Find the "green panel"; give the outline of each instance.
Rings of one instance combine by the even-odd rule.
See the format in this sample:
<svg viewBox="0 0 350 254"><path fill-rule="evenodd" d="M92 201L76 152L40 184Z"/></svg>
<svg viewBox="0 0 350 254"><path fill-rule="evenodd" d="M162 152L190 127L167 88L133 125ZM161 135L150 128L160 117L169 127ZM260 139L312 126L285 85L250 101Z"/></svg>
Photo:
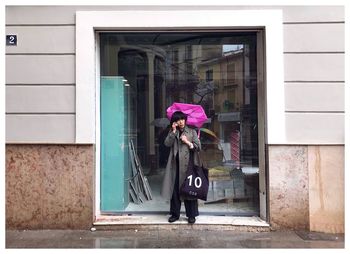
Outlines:
<svg viewBox="0 0 350 254"><path fill-rule="evenodd" d="M128 142L127 136L128 130L128 103L123 80L123 77L101 77L101 96L100 100L101 130L101 211L119 211L124 210L128 203L128 186L125 179L129 177Z"/></svg>

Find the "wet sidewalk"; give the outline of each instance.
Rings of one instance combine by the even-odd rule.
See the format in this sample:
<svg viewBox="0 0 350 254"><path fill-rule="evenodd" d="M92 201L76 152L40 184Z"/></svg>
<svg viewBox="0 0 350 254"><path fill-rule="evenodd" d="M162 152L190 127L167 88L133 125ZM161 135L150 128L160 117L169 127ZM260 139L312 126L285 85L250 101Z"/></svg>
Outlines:
<svg viewBox="0 0 350 254"><path fill-rule="evenodd" d="M188 228L183 227L153 228L106 230L97 229L96 231L84 230L28 230L14 231L10 230L6 231L6 248L344 248L344 234L331 234L301 231L274 231L252 232L237 230L204 229L188 226Z"/></svg>

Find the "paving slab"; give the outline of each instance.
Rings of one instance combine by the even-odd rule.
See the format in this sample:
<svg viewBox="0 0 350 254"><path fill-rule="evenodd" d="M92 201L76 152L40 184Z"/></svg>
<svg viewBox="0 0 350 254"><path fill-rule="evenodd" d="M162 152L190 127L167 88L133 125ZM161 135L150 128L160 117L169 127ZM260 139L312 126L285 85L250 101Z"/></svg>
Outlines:
<svg viewBox="0 0 350 254"><path fill-rule="evenodd" d="M216 227L213 231L208 229L204 230L190 227L186 229L182 228L166 230L162 228L117 230L97 230L93 232L89 230L6 230L6 248L85 248L89 249L96 248L109 248L120 249L143 248L149 249L168 248L180 249L199 248L295 248L344 248L344 234L320 234L322 237L314 238L318 234L314 232L312 237L305 237L308 232L294 231L276 231L262 232L256 231L218 230Z"/></svg>

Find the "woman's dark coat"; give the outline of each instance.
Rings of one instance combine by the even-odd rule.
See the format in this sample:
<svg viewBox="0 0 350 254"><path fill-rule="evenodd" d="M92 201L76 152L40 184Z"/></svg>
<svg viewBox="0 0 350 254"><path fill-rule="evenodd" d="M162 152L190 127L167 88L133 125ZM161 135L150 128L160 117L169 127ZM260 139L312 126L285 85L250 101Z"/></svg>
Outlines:
<svg viewBox="0 0 350 254"><path fill-rule="evenodd" d="M176 155L179 151L179 185L181 185L185 179L187 169L189 160L190 150L189 146L181 141L179 136L179 132L177 129L175 133L171 130L166 138L164 142L165 146L170 147L170 151L165 171L161 193L162 197L170 200L172 196L175 181L176 173ZM186 126L185 126L183 134L187 136L188 140L193 143L194 147L192 150L194 151L194 164L199 165L199 161L198 154L196 151L200 151L201 145L195 130Z"/></svg>

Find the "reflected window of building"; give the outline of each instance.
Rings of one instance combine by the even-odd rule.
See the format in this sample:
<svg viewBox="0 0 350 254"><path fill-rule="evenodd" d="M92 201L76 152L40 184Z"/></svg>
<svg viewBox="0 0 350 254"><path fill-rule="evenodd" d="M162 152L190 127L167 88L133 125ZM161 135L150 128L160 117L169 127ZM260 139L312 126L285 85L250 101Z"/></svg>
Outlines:
<svg viewBox="0 0 350 254"><path fill-rule="evenodd" d="M213 70L211 69L209 70L207 70L206 73L206 82L214 81L213 80Z"/></svg>

